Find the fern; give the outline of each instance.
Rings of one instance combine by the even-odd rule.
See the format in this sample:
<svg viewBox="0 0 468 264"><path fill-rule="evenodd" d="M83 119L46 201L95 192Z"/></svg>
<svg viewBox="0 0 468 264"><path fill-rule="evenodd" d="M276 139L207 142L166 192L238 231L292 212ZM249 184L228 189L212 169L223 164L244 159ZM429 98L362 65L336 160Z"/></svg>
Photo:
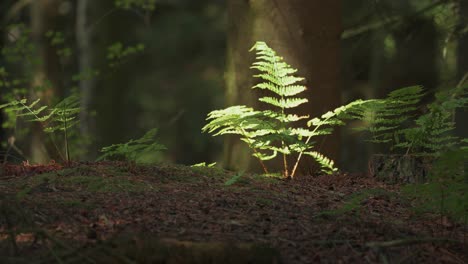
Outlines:
<svg viewBox="0 0 468 264"><path fill-rule="evenodd" d="M466 194L468 190L468 175L467 171L468 149L468 138L462 138L460 139L452 135L455 127L454 116L455 110L459 108L466 108L468 105L468 86L463 86L459 85L453 89L437 92L435 101L428 105L428 112L415 120L416 126L406 130L407 144L402 146L409 146L418 154L432 155L437 157L429 174L429 182L423 185L410 185L405 188L406 194L414 198L418 201L417 209L423 211L437 211L442 215L447 215L458 221L466 221L468 214L468 199L466 199Z"/></svg>
<svg viewBox="0 0 468 264"><path fill-rule="evenodd" d="M407 153L412 149L415 153L434 155L438 156L447 151L463 144L464 140L452 135L455 128L454 115L456 108L466 108L468 105L468 91L467 87L456 87L458 88L443 91L436 93L436 97L435 101L428 105L428 112L418 117L415 121L415 126L407 129L403 131L405 137L405 141L397 145L397 147L407 148Z"/></svg>
<svg viewBox="0 0 468 264"><path fill-rule="evenodd" d="M468 92L466 87L459 87L449 90L436 93L436 99L431 103L427 105L428 111L424 114L418 116L415 111L421 99L424 94L421 86L412 86L393 91L384 99L376 100L372 100L361 113L361 118L369 123L369 126L358 128L358 130L371 132L372 136L371 142L378 143L383 143L389 145L391 151L402 149L408 154L440 155L442 153L461 143L459 139L451 134L455 128L455 123L453 119L455 109L468 106Z"/></svg>
<svg viewBox="0 0 468 264"><path fill-rule="evenodd" d="M466 151L468 151L468 138L465 138L460 141L461 144L460 149Z"/></svg>
<svg viewBox="0 0 468 264"><path fill-rule="evenodd" d="M372 139L368 141L375 143L384 143L390 145L392 150L400 142L405 123L412 119L419 103L424 94L421 86L410 86L393 91L388 94L387 98L378 100L373 100L372 103L366 105L367 107L365 113L361 118L369 124L369 125L355 129L361 131L368 131L372 135Z"/></svg>
<svg viewBox="0 0 468 264"><path fill-rule="evenodd" d="M234 184L240 180L240 179L244 174L244 172L239 172L236 174L224 183L225 186L230 186Z"/></svg>
<svg viewBox="0 0 468 264"><path fill-rule="evenodd" d="M114 144L110 146L104 147L101 150L102 154L98 159L98 161L102 160L113 159L124 159L130 161L137 162L142 155L147 154L153 152L158 152L162 150L167 149L164 146L156 141L155 137L158 129L154 128L145 133L141 138L134 140L132 139L126 143Z"/></svg>
<svg viewBox="0 0 468 264"><path fill-rule="evenodd" d="M69 146L69 130L78 124L77 116L80 112L79 103L79 97L75 94L73 94L60 102L55 107L39 106L40 98L30 103L27 102L27 99L14 100L6 104L0 105L0 109L5 108L5 112L10 113L14 113L15 117L21 117L26 119L26 121L35 122L40 122L43 128L46 133L54 134L58 131L62 132L64 141L65 151L65 159L68 163L70 161ZM59 154L62 155L57 145L53 140L54 145L57 149Z"/></svg>
<svg viewBox="0 0 468 264"><path fill-rule="evenodd" d="M283 161L283 177L293 177L303 154L313 157L320 165L323 172L330 173L337 171L332 160L313 150L314 145L311 141L312 137L331 134L333 126L345 124L340 117L345 117L344 113L365 101L357 101L329 112L321 117L310 120L307 128L295 126L295 122L309 118L309 116L301 116L287 112L309 101L305 98L298 97L298 95L306 90L305 86L297 84L305 78L293 76L297 71L289 65L269 47L263 42L258 42L250 49L256 51L256 60L251 67L261 72L253 77L261 78L262 82L251 88L269 91L269 95L257 99L270 106L272 110L258 111L243 105L232 106L225 109L212 111L207 118L208 124L203 127L202 131L211 133L215 136L230 134L239 135L242 141L246 143L260 163L265 173L269 173L264 161L276 158L280 153ZM287 156L296 154L297 158L291 169L287 157Z"/></svg>
<svg viewBox="0 0 468 264"><path fill-rule="evenodd" d="M38 104L40 100L41 99L38 99L34 101L29 104L27 103L27 99L22 99L18 100L13 100L8 103L0 105L0 109L4 109L6 113L15 113L15 117L27 115L28 114L37 116L41 114L41 112L47 108L47 106L43 106L36 109L35 109Z"/></svg>
<svg viewBox="0 0 468 264"><path fill-rule="evenodd" d="M39 99L28 105L23 104L24 110L16 116L23 116L30 119L27 119L27 121L41 122L46 133L54 134L58 132L63 133L63 144L65 148L65 159L67 162L71 161L69 147L69 131L78 124L78 115L80 111L80 105L79 96L76 94L72 94L58 103L53 107L42 106L37 108L36 105L39 101Z"/></svg>

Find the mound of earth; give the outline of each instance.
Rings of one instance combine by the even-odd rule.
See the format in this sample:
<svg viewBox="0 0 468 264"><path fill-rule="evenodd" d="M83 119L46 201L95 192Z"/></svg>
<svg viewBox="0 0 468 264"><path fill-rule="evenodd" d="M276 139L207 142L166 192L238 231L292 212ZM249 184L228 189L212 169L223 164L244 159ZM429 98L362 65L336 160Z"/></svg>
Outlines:
<svg viewBox="0 0 468 264"><path fill-rule="evenodd" d="M159 165L144 166L125 163L79 163L64 167L56 164L33 166L28 164L6 166L0 176L0 263L313 263L467 263L466 227L436 215L414 213L411 201L401 197L398 185L386 185L364 175L303 176L290 180L235 173L212 168Z"/></svg>

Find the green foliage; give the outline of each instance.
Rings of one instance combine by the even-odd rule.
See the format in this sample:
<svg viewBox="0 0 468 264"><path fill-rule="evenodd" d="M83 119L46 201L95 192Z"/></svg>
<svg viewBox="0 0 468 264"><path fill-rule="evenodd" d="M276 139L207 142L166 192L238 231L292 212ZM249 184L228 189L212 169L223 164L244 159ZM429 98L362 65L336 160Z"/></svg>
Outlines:
<svg viewBox="0 0 468 264"><path fill-rule="evenodd" d="M318 216L336 216L340 215L359 210L361 208L361 204L367 199L371 197L390 197L392 194L387 191L383 189L377 189L370 189L364 190L360 192L351 194L350 196L346 198L342 206L338 207L337 209L324 211L320 212Z"/></svg>
<svg viewBox="0 0 468 264"><path fill-rule="evenodd" d="M7 40L4 46L0 47L1 49L0 55L4 58L0 71L0 104L5 104L19 98L25 98L31 90L30 87L33 74L33 69L42 63L37 53L37 49L30 37L31 31L28 27L23 24L12 24L7 27ZM27 129L19 130L16 126L16 115L14 111L5 111L5 120L1 127L9 129L15 129L17 138L27 133ZM35 89L40 87L33 87Z"/></svg>
<svg viewBox="0 0 468 264"><path fill-rule="evenodd" d="M70 160L69 145L81 144L80 148L84 149L82 143L85 143L91 139L82 136L78 137L78 133L68 130L78 124L77 116L79 112L79 98L74 95L60 102L54 107L41 106L39 101L30 103L30 95L34 98L41 98L45 95L53 94L57 87L48 79L37 79L37 70L41 67L50 67L42 62L43 54L39 52L38 47L31 38L31 29L23 24L14 24L7 27L5 45L0 48L4 64L0 68L0 103L3 107L5 118L2 127L8 129L19 144L18 150L26 146L20 142L27 142L23 140L31 134L31 126L24 126L18 117L22 117L27 121L33 121L40 122L45 132L49 133L51 142L56 148L64 160ZM101 74L101 70L89 68L72 75L67 66L72 62L71 57L76 55L69 46L65 33L54 30L48 30L44 35L44 41L49 43L59 58L63 76L55 81L65 80L62 85L68 85L65 74L70 74L72 80L76 82L95 78ZM138 44L131 46L126 46L118 42L110 46L106 55L110 68L120 66L130 57L144 50L144 44ZM147 1L117 1L121 8L129 7L150 8L155 5L153 0ZM64 151L59 150L54 138L57 133L63 133ZM48 97L47 99L56 103L60 98ZM3 146L7 147L7 142L0 142ZM71 135L74 141L68 140ZM40 84L32 87L32 83ZM27 101L22 100L27 97Z"/></svg>
<svg viewBox="0 0 468 264"><path fill-rule="evenodd" d="M468 138L465 138L461 140L461 144L460 149L463 150L468 151Z"/></svg>
<svg viewBox="0 0 468 264"><path fill-rule="evenodd" d="M371 142L376 143L384 143L390 145L392 149L401 142L401 135L404 128L404 124L413 118L419 102L424 94L421 86L411 86L392 91L386 98L378 100L374 100L370 103L366 105L368 111L363 111L364 115L362 119L368 123L369 125L357 129L357 130L370 132L372 136Z"/></svg>
<svg viewBox="0 0 468 264"><path fill-rule="evenodd" d="M46 32L46 36L49 40L51 45L56 48L56 53L59 57L64 59L67 58L71 57L72 53L71 48L70 48L65 45L65 38L62 32L55 31L49 30L51 31Z"/></svg>
<svg viewBox="0 0 468 264"><path fill-rule="evenodd" d="M404 140L395 147L406 148L408 153L411 150L419 154L439 155L447 151L456 147L462 143L459 138L452 135L455 128L454 113L457 108L466 108L468 105L468 89L465 87L459 87L459 88L442 91L437 93L435 101L428 105L428 112L418 117L415 121L415 126L403 130Z"/></svg>
<svg viewBox="0 0 468 264"><path fill-rule="evenodd" d="M77 81L90 80L95 78L99 76L101 71L89 68L86 68L81 72L73 75L72 78L73 81Z"/></svg>
<svg viewBox="0 0 468 264"><path fill-rule="evenodd" d="M116 7L124 9L139 8L145 10L151 11L155 10L157 0L115 0L114 4L115 4Z"/></svg>
<svg viewBox="0 0 468 264"><path fill-rule="evenodd" d="M49 109L44 106L39 106L39 101L35 101L31 104L21 98L28 98L29 95L39 93L46 94L46 92L53 89L50 80L38 81L37 74L38 67L42 64L41 55L38 51L37 45L35 45L31 38L31 30L23 24L14 24L7 27L7 40L1 50L4 64L0 68L0 82L1 94L0 103L4 109L5 119L1 127L12 132L9 139L15 138L17 142L25 142L23 139L29 135L31 131L29 126L23 126L22 121L18 122L18 116L35 115L40 118L42 114L46 115ZM64 48L64 40L63 35L53 32L46 33L47 38L56 36L52 44L55 48ZM14 147L17 153L23 155L20 149L11 145L12 140L7 148ZM5 147L7 142L1 142ZM38 84L31 87L31 83Z"/></svg>
<svg viewBox="0 0 468 264"><path fill-rule="evenodd" d="M206 164L208 163L204 162L200 162L202 163L198 163L190 166L193 167L206 167L210 168L215 166L216 164L216 162Z"/></svg>
<svg viewBox="0 0 468 264"><path fill-rule="evenodd" d="M66 134L68 130L74 127L79 123L78 119L78 115L80 111L80 99L77 94L73 94L61 101L54 106L56 107L49 108L49 113L41 117L32 120L35 121L45 122L45 126L44 131L48 133L53 133L57 131L61 131Z"/></svg>
<svg viewBox="0 0 468 264"><path fill-rule="evenodd" d="M165 148L162 144L158 143L155 137L158 129L154 128L145 133L141 138L134 140L132 139L126 143L114 144L110 146L104 147L101 150L102 154L97 160L116 159L122 159L135 162L139 162L141 157L146 154L153 152L158 152L165 149Z"/></svg>
<svg viewBox="0 0 468 264"><path fill-rule="evenodd" d="M107 52L107 58L109 66L109 67L113 68L118 66L122 64L122 62L124 59L143 51L146 47L142 44L137 44L133 46L129 46L125 47L121 42L117 42L108 47Z"/></svg>
<svg viewBox="0 0 468 264"><path fill-rule="evenodd" d="M224 183L225 186L230 186L234 184L240 180L240 179L244 174L243 172L239 172L236 174Z"/></svg>
<svg viewBox="0 0 468 264"><path fill-rule="evenodd" d="M8 63L24 63L25 60L33 65L37 65L41 63L36 54L36 48L30 38L31 30L23 24L14 24L8 26L8 37L12 43L10 45L6 45L1 49L1 53Z"/></svg>
<svg viewBox="0 0 468 264"><path fill-rule="evenodd" d="M442 215L447 215L458 221L466 221L468 214L468 200L466 196L468 192L468 173L466 165L468 158L468 148L447 152L442 155L435 164L430 174L429 182L425 184L419 184L407 185L404 189L404 194L414 199L417 210L423 212L438 212Z"/></svg>
<svg viewBox="0 0 468 264"><path fill-rule="evenodd" d="M387 144L391 151L400 149L405 150L407 154L439 155L461 143L461 141L451 133L455 128L455 124L453 120L454 111L458 108L462 108L468 106L467 87L460 87L436 93L436 99L431 103L427 105L427 112L423 114L417 114L418 105L424 93L421 86L412 86L393 91L385 99L375 100L365 106L361 113L363 118L369 125L364 127L358 128L358 130L371 132L372 136L371 142Z"/></svg>
<svg viewBox="0 0 468 264"><path fill-rule="evenodd" d="M272 110L257 111L252 108L242 105L232 106L225 109L212 111L207 116L208 124L203 127L202 131L211 133L215 136L231 134L239 135L242 141L246 142L249 147L253 152L253 156L259 160L266 174L270 173L263 161L273 159L280 153L283 157L283 176L293 178L302 154L312 156L321 166L324 173L331 173L336 170L333 161L317 152L312 151L314 144L310 141L312 137L329 134L333 131L333 126L345 124L341 119L354 116L344 114L356 106L364 103L364 101L358 101L338 108L308 122L308 128L301 128L294 125L298 121L309 118L309 116L299 116L288 111L308 102L306 98L296 96L306 90L306 86L296 84L304 79L291 75L297 72L263 42L257 42L251 50L255 50L257 57L251 68L259 70L260 74L254 75L263 81L251 88L269 91L270 95L261 97L257 100L270 106ZM297 161L291 169L287 162L286 157L293 154L297 155Z"/></svg>

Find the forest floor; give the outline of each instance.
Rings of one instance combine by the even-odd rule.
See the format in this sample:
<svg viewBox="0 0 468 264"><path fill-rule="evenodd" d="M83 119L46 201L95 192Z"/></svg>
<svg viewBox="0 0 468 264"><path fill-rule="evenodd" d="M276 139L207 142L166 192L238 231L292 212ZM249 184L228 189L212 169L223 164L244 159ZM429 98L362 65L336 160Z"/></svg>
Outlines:
<svg viewBox="0 0 468 264"><path fill-rule="evenodd" d="M80 163L64 168L55 163L45 166L6 166L0 174L0 263L468 263L467 227L435 214L416 213L412 206L412 201L400 195L400 187L386 185L364 175L341 175L310 177L298 177L292 180L237 174L212 168L176 166L172 165L137 166L124 163Z"/></svg>

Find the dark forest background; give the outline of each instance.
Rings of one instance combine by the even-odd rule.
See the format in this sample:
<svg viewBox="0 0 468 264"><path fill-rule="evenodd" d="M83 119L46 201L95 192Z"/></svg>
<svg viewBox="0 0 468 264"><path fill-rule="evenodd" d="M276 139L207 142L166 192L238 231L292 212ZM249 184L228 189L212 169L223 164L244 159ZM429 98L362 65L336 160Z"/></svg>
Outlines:
<svg viewBox="0 0 468 264"><path fill-rule="evenodd" d="M254 103L251 90L253 70L248 69L254 58L248 50L257 41L265 41L280 54L307 79L308 95L311 106L303 111L313 115L319 115L339 105L355 99L381 98L394 89L417 84L423 85L429 93L426 100L430 100L431 92L456 86L468 72L468 0L358 0L348 1L292 0L101 0L97 1L85 0L1 0L0 5L0 104L16 98L40 98L42 104L52 104L76 91L81 97L80 124L72 138L71 152L73 160L94 160L102 147L140 137L149 129L158 128L159 141L167 147L166 151L145 157L147 161L192 164L203 162L217 162L225 167L238 169L249 168L250 160L245 151L232 142L201 133L208 112L234 104ZM13 122L11 116L2 112L0 134L1 150L4 154L10 141L15 137L15 151L10 159L45 163L59 158L37 125L25 122ZM339 167L348 171L364 171L367 167L368 156L380 150L365 143L362 137L352 132L353 123L319 143L324 152L337 159ZM467 112L460 112L455 116L458 122L457 133L461 136L468 136Z"/></svg>

